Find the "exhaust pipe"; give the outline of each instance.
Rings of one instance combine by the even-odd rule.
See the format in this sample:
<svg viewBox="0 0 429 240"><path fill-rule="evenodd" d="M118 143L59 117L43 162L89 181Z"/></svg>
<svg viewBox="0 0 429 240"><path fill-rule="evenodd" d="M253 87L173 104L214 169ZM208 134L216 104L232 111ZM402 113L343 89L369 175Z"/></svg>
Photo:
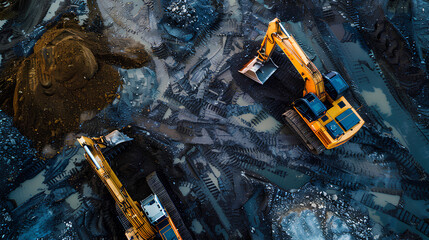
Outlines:
<svg viewBox="0 0 429 240"><path fill-rule="evenodd" d="M256 82L260 84L264 84L278 68L278 66L270 59L264 63L259 60L258 57L255 57L244 66L239 72L243 74Z"/></svg>

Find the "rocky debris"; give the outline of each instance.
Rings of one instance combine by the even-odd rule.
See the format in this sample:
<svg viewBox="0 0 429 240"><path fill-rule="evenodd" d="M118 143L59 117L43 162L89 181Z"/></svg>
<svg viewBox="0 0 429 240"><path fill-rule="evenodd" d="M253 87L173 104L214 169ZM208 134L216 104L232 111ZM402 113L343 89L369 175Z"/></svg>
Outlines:
<svg viewBox="0 0 429 240"><path fill-rule="evenodd" d="M170 19L175 23L174 25L181 28L185 28L189 27L198 21L198 16L194 7L185 0L180 0L176 1L172 1L170 5L165 9L166 15L169 19Z"/></svg>
<svg viewBox="0 0 429 240"><path fill-rule="evenodd" d="M337 196L338 192L332 190L328 193L324 191L320 191L317 185L308 184L297 191L285 192L274 187L268 189L267 193L269 197L268 207L269 211L268 216L271 219L273 239L372 239L378 236L398 238L400 234L388 233L377 223L373 221L368 217L368 213L362 205L347 197L339 198Z"/></svg>
<svg viewBox="0 0 429 240"><path fill-rule="evenodd" d="M219 21L222 13L222 4L218 1L214 1L206 0L202 1L186 0L176 0L168 2L164 8L165 13L163 19L161 19L161 25L166 34L162 34L168 48L175 59L182 60L195 53L194 51L195 47L204 42L209 38L214 30L217 30Z"/></svg>
<svg viewBox="0 0 429 240"><path fill-rule="evenodd" d="M0 204L1 209L0 210L0 226L2 230L0 233L0 239L7 239L6 236L11 230L11 226L12 218L10 212L6 207L6 204L2 204L4 203Z"/></svg>
<svg viewBox="0 0 429 240"><path fill-rule="evenodd" d="M0 138L2 139L2 143L0 147L0 175L3 176L0 180L0 192L2 195L8 193L28 177L33 177L36 175L28 173L33 171L32 167L40 169L38 165L40 160L35 156L37 152L32 146L32 142L30 140L19 133L18 129L13 126L13 122L11 117L7 116L4 112L0 110Z"/></svg>

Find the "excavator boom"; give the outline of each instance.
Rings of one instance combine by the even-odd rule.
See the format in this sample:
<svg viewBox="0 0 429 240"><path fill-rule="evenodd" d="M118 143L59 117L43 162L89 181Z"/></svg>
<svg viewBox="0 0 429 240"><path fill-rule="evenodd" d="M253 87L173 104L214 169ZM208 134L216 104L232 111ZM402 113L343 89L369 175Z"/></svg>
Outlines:
<svg viewBox="0 0 429 240"><path fill-rule="evenodd" d="M322 74L318 70L293 37L287 32L281 24L279 19L276 18L270 22L266 34L256 57L247 63L239 72L247 76L253 80L261 84L265 83L268 79L275 71L278 68L276 64L272 62L271 57L273 51L276 45L280 47L297 70L305 82L304 95L310 92L314 93L321 101L325 100L326 95L324 87Z"/></svg>

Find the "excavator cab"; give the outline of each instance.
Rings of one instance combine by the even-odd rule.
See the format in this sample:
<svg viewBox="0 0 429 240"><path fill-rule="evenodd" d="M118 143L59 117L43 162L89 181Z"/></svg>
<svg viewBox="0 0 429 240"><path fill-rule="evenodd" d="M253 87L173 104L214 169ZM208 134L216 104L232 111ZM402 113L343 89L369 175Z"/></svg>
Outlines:
<svg viewBox="0 0 429 240"><path fill-rule="evenodd" d="M304 96L304 97L297 100L296 100L293 104L300 113L310 122L312 122L320 118L320 116L324 115L327 110L326 106L318 99L314 93L309 93Z"/></svg>
<svg viewBox="0 0 429 240"><path fill-rule="evenodd" d="M260 61L258 57L255 57L244 66L239 72L260 84L264 84L274 73L278 68L278 66L270 59L264 63Z"/></svg>
<svg viewBox="0 0 429 240"><path fill-rule="evenodd" d="M143 210L146 216L149 220L152 225L156 226L159 235L162 240L177 240L179 239L175 233L170 222L171 220L168 215L158 198L156 194L151 194L145 199L140 202Z"/></svg>

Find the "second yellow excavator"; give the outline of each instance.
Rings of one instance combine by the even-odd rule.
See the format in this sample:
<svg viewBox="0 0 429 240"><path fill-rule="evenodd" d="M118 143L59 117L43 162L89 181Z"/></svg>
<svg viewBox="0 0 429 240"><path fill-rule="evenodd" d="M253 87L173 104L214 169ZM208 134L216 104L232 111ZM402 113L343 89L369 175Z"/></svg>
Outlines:
<svg viewBox="0 0 429 240"><path fill-rule="evenodd" d="M313 63L308 57L293 37L284 28L278 18L276 18L269 23L268 29L262 43L257 56L249 62L239 71L253 80L261 84L265 83L278 67L271 59L271 55L276 45L280 47L301 76L305 82L303 97L296 100L292 103L292 109L287 110L283 115L289 126L299 135L310 151L316 154L320 153L325 149L332 149L346 142L356 134L363 125L364 121L350 104L343 96L348 87L348 85L342 77L336 72L332 71L326 74L322 75Z"/></svg>
<svg viewBox="0 0 429 240"><path fill-rule="evenodd" d="M83 136L77 139L85 151L85 157L111 194L120 210L121 210L126 219L125 225L127 225L125 234L128 240L151 240L155 238L165 240L183 240L171 218L159 201L157 195L152 194L142 201L140 207L138 202L134 201L111 168L101 152L101 149L106 147L113 143L118 144L127 141L123 134L116 130L106 136L95 138L90 138Z"/></svg>

